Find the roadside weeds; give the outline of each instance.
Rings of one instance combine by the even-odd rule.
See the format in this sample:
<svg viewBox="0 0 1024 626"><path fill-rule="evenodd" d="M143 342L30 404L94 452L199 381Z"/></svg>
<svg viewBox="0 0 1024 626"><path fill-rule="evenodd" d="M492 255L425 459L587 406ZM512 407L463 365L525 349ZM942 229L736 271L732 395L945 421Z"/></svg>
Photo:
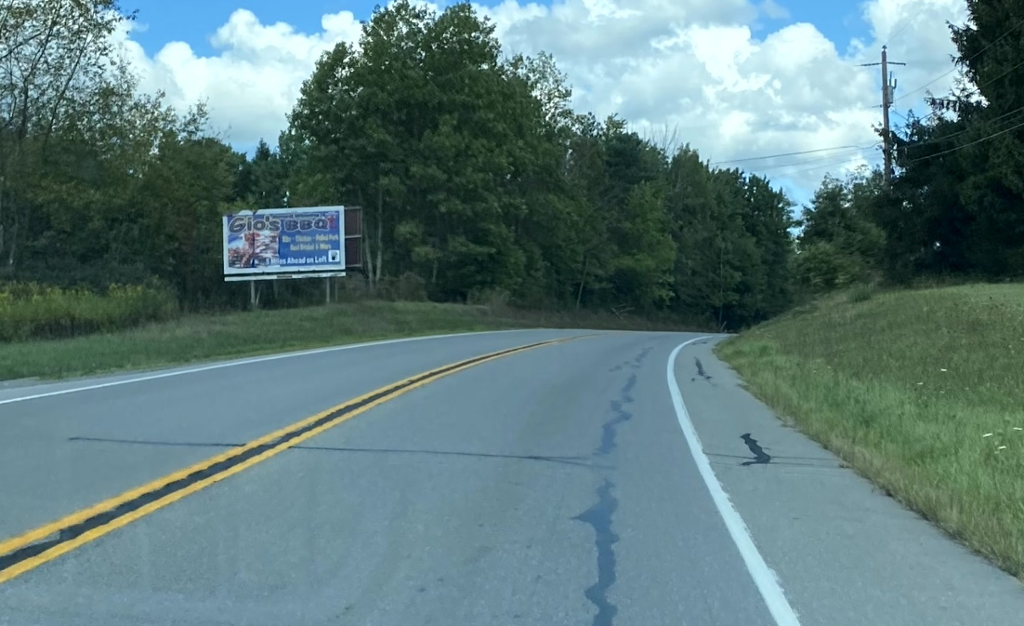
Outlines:
<svg viewBox="0 0 1024 626"><path fill-rule="evenodd" d="M723 342L716 350L743 377L752 392L801 431L814 438L887 493L1009 573L1024 581L1024 387L1024 287L1012 285L967 287L888 293L867 300L833 297L812 308L786 316Z"/></svg>

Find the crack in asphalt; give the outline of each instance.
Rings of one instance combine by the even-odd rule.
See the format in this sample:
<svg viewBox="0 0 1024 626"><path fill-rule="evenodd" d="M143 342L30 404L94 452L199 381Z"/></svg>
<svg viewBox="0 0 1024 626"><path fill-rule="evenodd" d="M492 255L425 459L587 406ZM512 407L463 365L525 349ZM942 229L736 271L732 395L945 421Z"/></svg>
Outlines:
<svg viewBox="0 0 1024 626"><path fill-rule="evenodd" d="M653 349L652 347L646 347L632 360L621 363L607 370L611 373L617 372L623 370L624 368L639 369L646 358Z"/></svg>
<svg viewBox="0 0 1024 626"><path fill-rule="evenodd" d="M619 503L614 494L615 484L606 474L601 484L596 490L596 502L586 511L573 519L590 525L594 529L597 564L597 581L584 590L585 597L598 609L591 626L612 626L618 607L608 599L608 592L617 580L616 559L614 544L620 539L613 529L613 517ZM596 457L606 456L616 449L619 427L633 418L633 414L626 407L634 401L633 392L637 383L637 373L632 373L620 390L619 397L609 402L611 415L602 426L601 442L592 455ZM647 346L632 359L611 368L609 372L617 372L627 368L639 370L653 348Z"/></svg>
<svg viewBox="0 0 1024 626"><path fill-rule="evenodd" d="M594 456L603 456L609 454L617 445L618 426L632 419L633 414L625 409L624 406L633 402L631 393L637 382L637 374L632 374L621 391L620 399L611 401L610 405L613 415L610 419L603 424L602 429L601 443L594 451Z"/></svg>
<svg viewBox="0 0 1024 626"><path fill-rule="evenodd" d="M612 529L612 518L618 506L618 501L612 493L614 485L610 479L606 478L597 491L598 500L591 508L574 518L591 526L595 533L595 544L597 555L598 580L584 591L586 598L598 608L592 622L592 626L611 626L618 610L617 606L609 601L607 595L609 590L615 583L617 578L616 565L616 557L613 546L620 538Z"/></svg>

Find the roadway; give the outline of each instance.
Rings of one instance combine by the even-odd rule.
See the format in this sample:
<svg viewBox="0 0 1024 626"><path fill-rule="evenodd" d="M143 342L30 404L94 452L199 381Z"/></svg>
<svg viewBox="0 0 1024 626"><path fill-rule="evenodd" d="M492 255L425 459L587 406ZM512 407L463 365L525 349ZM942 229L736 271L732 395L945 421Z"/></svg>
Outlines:
<svg viewBox="0 0 1024 626"><path fill-rule="evenodd" d="M948 626L1012 623L1024 614L1024 592L1016 580L998 571L880 493L824 450L783 424L742 388L741 382L711 351L718 338L672 333L516 331L398 341L137 374L0 389L0 625L437 625ZM484 355L553 340L563 340L484 359Z"/></svg>

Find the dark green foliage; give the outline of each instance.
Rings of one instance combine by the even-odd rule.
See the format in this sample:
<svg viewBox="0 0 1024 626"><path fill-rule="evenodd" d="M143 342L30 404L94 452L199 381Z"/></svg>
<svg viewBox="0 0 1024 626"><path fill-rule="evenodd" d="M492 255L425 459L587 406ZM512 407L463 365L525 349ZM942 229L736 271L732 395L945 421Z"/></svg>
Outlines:
<svg viewBox="0 0 1024 626"><path fill-rule="evenodd" d="M963 75L952 95L930 99L931 115L923 119L910 115L906 126L894 135L896 173L887 190L878 171L842 180L826 178L807 211L797 260L802 283L817 292L882 277L899 284L917 284L923 279L1010 279L1024 277L1024 5L1023 0L968 0L969 23L950 28L959 53L956 62Z"/></svg>
<svg viewBox="0 0 1024 626"><path fill-rule="evenodd" d="M885 243L885 234L875 221L878 213L877 202L883 187L881 172L876 170L868 174L861 172L840 180L828 175L804 212L797 261L799 278L804 286L814 292L823 292L857 283L873 282L880 272L881 257Z"/></svg>
<svg viewBox="0 0 1024 626"><path fill-rule="evenodd" d="M465 301L481 293L507 293L513 301L532 306L615 308L642 312L669 311L734 328L776 315L790 305L791 223L789 202L764 179L710 170L692 150L671 156L635 134L616 116L602 122L569 109L570 91L549 56L502 60L492 25L476 16L468 4L457 4L438 14L403 1L377 11L365 29L359 52L342 43L324 55L303 88L282 141L282 157L292 165L288 186L307 201L363 205L367 227L366 248L371 287L376 288L385 278L411 273L422 278L430 298Z"/></svg>
<svg viewBox="0 0 1024 626"><path fill-rule="evenodd" d="M0 262L7 277L102 290L109 282L155 283L172 289L183 309L244 307L248 287L222 281L220 214L239 209L338 204L363 206L366 283L371 297L490 303L676 317L733 329L771 317L791 305L794 244L789 201L765 179L733 170L713 170L690 148L668 155L613 116L603 121L570 109L571 91L549 55L504 57L491 25L464 2L436 12L407 0L377 10L364 26L359 48L342 43L323 55L305 84L275 149L262 140L251 158L237 153L208 133L202 107L183 115L138 92L130 72L93 72L112 57L109 49L86 50L84 70L67 78L65 65L39 69L76 85L69 95L40 89L41 99L22 102L19 116L0 119ZM259 286L263 306L296 306L321 301L324 287L319 281L277 281ZM105 10L111 2L79 2L92 32L108 32L116 24ZM28 11L33 3L9 0L21 12L5 23L14 28L45 28L46 21ZM31 58L33 40L20 31L0 44L0 53ZM14 98L25 87L12 79L0 85L0 98ZM54 53L81 49L81 41L55 43ZM40 0L36 3L58 13L63 0Z"/></svg>
<svg viewBox="0 0 1024 626"><path fill-rule="evenodd" d="M950 27L960 55L957 61L966 81L951 96L933 100L934 115L926 120L911 118L897 152L898 174L877 218L887 235L886 262L893 277L904 281L920 274L965 274L992 278L1024 276L1024 155L1024 3L1020 0L968 0L969 25Z"/></svg>

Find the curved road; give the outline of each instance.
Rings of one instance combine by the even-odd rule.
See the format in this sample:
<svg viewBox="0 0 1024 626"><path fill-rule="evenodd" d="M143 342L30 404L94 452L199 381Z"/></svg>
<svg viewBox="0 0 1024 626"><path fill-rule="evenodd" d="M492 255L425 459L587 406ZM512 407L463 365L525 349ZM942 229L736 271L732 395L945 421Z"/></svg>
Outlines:
<svg viewBox="0 0 1024 626"><path fill-rule="evenodd" d="M934 626L1012 623L1024 614L1024 592L1018 582L971 555L867 484L822 449L775 419L711 353L715 337L667 333L517 331L395 341L135 375L0 389L0 625L449 625ZM480 360L483 355L555 339L569 339Z"/></svg>

